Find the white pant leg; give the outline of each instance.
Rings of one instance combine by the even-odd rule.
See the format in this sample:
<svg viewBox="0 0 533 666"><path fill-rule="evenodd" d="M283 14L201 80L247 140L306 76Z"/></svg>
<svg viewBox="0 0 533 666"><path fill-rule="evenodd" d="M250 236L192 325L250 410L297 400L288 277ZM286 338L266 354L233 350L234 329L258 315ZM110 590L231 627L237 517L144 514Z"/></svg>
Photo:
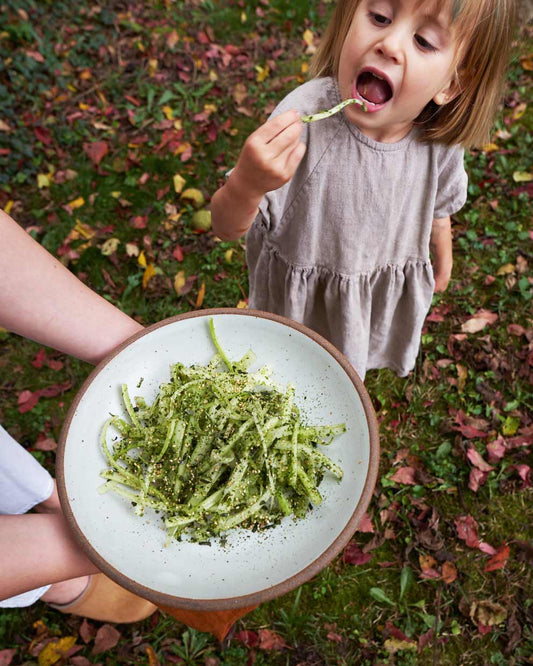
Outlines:
<svg viewBox="0 0 533 666"><path fill-rule="evenodd" d="M49 498L53 490L53 477L38 462L34 457L17 442L0 425L0 514L12 515L25 513L41 502Z"/></svg>
<svg viewBox="0 0 533 666"><path fill-rule="evenodd" d="M36 459L19 444L0 426L0 514L8 515L21 514L25 513L41 502L49 498L53 490L54 485L52 476L38 463ZM0 601L0 608L10 608L30 606L36 601L48 590L50 586L46 586Z"/></svg>

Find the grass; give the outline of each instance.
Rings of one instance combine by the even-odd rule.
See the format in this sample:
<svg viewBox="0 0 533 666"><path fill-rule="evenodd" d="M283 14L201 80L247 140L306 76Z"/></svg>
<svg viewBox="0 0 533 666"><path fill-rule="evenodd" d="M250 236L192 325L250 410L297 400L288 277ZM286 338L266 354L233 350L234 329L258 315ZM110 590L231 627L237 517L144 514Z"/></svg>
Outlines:
<svg viewBox="0 0 533 666"><path fill-rule="evenodd" d="M530 186L514 174L530 173L533 136L531 105L531 30L523 29L509 71L505 105L493 137L495 147L468 153L469 201L454 221L455 267L449 291L436 297L415 370L405 379L386 371L370 371L366 382L380 421L382 451L379 480L369 511L374 533L357 533L356 542L373 556L366 564L353 566L339 558L300 589L260 607L237 624L235 637L222 649L213 638L186 628L162 614L132 626L121 626L118 646L97 656L79 635L81 620L64 616L41 604L0 613L0 649L14 649L13 663L40 663L34 638L75 636L81 651L62 663L150 664L167 663L243 665L420 664L500 665L529 663L533 652L530 550L523 544L531 540L531 489L518 473L530 461L528 445L509 449L476 492L469 488L471 445L487 459L487 443L502 437L510 441L531 431L530 375L531 285ZM0 44L0 118L11 130L0 132L0 204L83 280L129 314L146 324L199 307L235 306L246 300L247 282L243 243L224 243L193 228L194 212L202 210L235 161L246 136L264 120L278 99L304 79L308 55L303 30L319 35L331 9L330 3L280 0L244 2L222 1L77 3L4 0ZM0 331L0 422L50 470L54 471L54 452L34 449L38 437L57 437L70 403L91 367L48 350L48 358L62 363L61 369L31 366L41 346ZM476 519L480 539L497 548L508 543L511 552L503 568L485 572L489 556L459 539L455 521L463 515ZM72 387L21 415L17 403L20 392L70 383ZM243 644L243 630L258 638L265 629L280 635L289 647L275 651ZM507 614L486 631L471 619L482 601L499 605ZM461 325L481 308L497 314L499 319L479 333L461 336ZM455 581L420 577L431 556L439 576L447 562L458 570ZM183 198L174 188L175 175L204 196L204 203ZM83 145L104 140L109 150L95 167ZM405 465L416 468L416 485L396 483L394 473ZM156 272L144 287L140 252ZM461 423L481 428L488 437L470 437ZM188 284L188 288L175 289L177 275Z"/></svg>

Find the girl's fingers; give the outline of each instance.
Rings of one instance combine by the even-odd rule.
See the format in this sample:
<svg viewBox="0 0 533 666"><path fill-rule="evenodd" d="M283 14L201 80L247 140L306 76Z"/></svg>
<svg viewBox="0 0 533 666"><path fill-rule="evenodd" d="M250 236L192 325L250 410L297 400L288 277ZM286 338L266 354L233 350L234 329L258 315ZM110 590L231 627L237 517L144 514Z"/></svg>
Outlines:
<svg viewBox="0 0 533 666"><path fill-rule="evenodd" d="M291 150L299 143L303 129L303 125L299 119L298 119L286 127L274 138L269 142L268 147L270 153L274 159L281 157L284 152Z"/></svg>
<svg viewBox="0 0 533 666"><path fill-rule="evenodd" d="M288 154L286 163L287 171L293 174L296 170L306 151L306 144L300 141Z"/></svg>
<svg viewBox="0 0 533 666"><path fill-rule="evenodd" d="M279 115L269 120L257 130L256 134L265 144L269 144L289 127L295 123L300 123L300 116L298 112L294 110L290 110Z"/></svg>

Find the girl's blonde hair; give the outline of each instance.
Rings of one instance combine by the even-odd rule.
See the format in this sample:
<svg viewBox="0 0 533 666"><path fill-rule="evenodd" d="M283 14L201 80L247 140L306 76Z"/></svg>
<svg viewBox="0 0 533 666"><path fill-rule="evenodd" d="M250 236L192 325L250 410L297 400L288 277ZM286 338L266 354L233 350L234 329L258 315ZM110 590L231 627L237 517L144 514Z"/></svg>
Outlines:
<svg viewBox="0 0 533 666"><path fill-rule="evenodd" d="M500 103L505 70L509 61L516 11L515 0L432 0L438 9L450 1L452 5L453 25L458 46L456 69L458 95L447 104L440 106L430 102L415 121L422 131L421 140L440 142L448 145L459 143L466 147L481 146L489 140L494 119ZM362 0L338 0L335 10L311 64L310 72L313 77L337 76L341 51L355 12ZM419 4L430 1L420 0Z"/></svg>

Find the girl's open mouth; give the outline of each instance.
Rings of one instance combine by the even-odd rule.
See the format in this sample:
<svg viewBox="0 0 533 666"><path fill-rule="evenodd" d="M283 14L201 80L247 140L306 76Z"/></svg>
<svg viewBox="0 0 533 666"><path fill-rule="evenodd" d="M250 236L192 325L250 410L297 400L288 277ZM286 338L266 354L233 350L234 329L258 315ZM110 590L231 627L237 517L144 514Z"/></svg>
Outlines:
<svg viewBox="0 0 533 666"><path fill-rule="evenodd" d="M370 109L373 107L380 107L390 100L393 95L392 87L388 80L379 74L375 70L369 69L361 71L354 83L354 91L364 102L368 104Z"/></svg>

